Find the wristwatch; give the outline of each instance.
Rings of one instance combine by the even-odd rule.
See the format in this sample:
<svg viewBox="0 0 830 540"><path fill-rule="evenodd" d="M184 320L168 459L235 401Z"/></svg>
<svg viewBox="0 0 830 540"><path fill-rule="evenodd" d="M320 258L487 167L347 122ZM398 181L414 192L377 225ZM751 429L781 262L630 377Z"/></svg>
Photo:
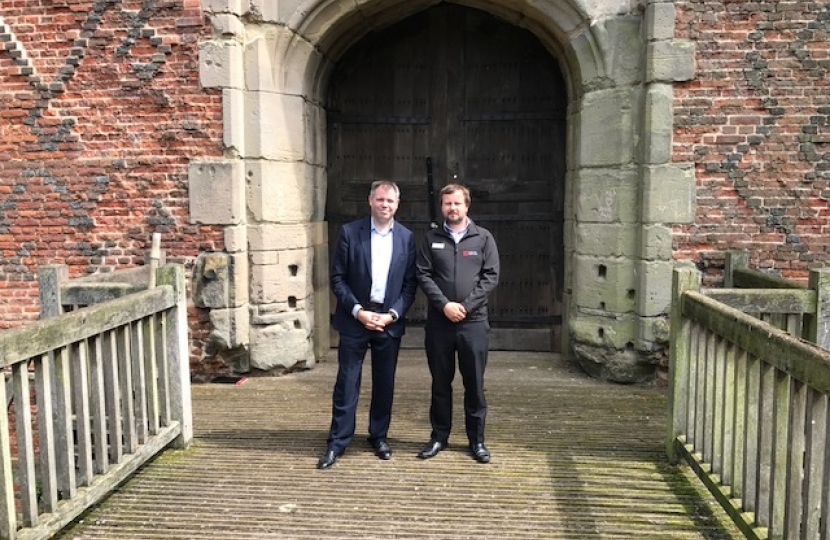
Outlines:
<svg viewBox="0 0 830 540"><path fill-rule="evenodd" d="M388 313L392 319L392 322L397 322L399 318L398 314L393 310L389 310Z"/></svg>

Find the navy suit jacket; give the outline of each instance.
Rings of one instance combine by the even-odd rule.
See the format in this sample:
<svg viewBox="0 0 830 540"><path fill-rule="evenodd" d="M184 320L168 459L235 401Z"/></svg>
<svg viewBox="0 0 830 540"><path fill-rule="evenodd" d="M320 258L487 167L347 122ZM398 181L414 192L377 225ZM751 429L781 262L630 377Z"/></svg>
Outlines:
<svg viewBox="0 0 830 540"><path fill-rule="evenodd" d="M370 302L369 297L372 283L371 236L371 218L367 217L346 224L342 226L333 258L331 272L331 286L337 302L332 322L333 327L342 334L360 336L370 332L351 313L357 303L367 308ZM395 220L392 231L393 237L393 248L383 308L383 313L393 308L399 315L399 320L387 326L386 330L390 336L398 338L405 333L405 314L413 303L417 287L415 264L415 242L413 233Z"/></svg>

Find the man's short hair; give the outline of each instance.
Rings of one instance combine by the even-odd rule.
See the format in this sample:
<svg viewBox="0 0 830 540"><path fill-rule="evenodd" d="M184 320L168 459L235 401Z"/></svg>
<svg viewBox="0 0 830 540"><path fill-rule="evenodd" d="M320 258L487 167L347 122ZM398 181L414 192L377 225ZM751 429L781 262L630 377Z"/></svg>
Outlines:
<svg viewBox="0 0 830 540"><path fill-rule="evenodd" d="M471 197L469 189L465 186L460 184L453 184L446 184L440 191L440 195L439 200L442 199L445 194L451 194L459 191L463 193L465 203L469 207L471 204Z"/></svg>
<svg viewBox="0 0 830 540"><path fill-rule="evenodd" d="M395 193L398 199L400 199L400 189L396 183L392 181L388 180L377 180L372 183L370 188L369 197L373 197L376 191L380 187L385 187L393 190Z"/></svg>

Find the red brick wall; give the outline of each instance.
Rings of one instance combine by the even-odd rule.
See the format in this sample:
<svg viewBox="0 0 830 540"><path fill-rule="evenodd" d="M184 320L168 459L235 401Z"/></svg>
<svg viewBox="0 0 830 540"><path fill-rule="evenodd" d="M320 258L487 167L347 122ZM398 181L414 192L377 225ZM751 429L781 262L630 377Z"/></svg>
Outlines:
<svg viewBox="0 0 830 540"><path fill-rule="evenodd" d="M830 231L828 200L830 193L830 76L830 7L827 3L772 1L711 1L689 0L677 2L676 37L697 42L697 79L675 86L674 160L695 163L697 183L697 222L675 229L675 257L694 260L708 275L709 282L716 279L723 264L723 250L746 249L752 252L751 266L772 270L786 277L803 278L808 268L828 263Z"/></svg>
<svg viewBox="0 0 830 540"><path fill-rule="evenodd" d="M189 224L187 170L189 159L222 155L221 93L199 88L198 44L210 31L209 23L200 10L199 0L116 1L48 0L0 0L0 43L0 330L38 317L36 273L39 265L66 263L72 276L143 264L153 232L160 232L167 260L191 266L200 250L222 250L222 229ZM193 363L201 362L201 344L207 331L204 312L190 309L194 342Z"/></svg>

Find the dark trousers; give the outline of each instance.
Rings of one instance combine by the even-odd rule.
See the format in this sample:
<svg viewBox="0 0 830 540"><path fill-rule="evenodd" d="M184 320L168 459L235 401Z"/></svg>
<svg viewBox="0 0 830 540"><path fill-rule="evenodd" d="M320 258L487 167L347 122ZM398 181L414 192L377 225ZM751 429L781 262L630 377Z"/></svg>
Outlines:
<svg viewBox="0 0 830 540"><path fill-rule="evenodd" d="M391 421L396 367L401 338L392 338L386 333L368 332L363 336L358 337L341 334L338 351L338 373L333 393L332 418L327 448L339 454L349 445L353 438L356 427L356 412L361 386L363 363L367 349L371 349L372 392L369 419L369 437L374 440L386 437Z"/></svg>
<svg viewBox="0 0 830 540"><path fill-rule="evenodd" d="M461 375L464 387L465 425L469 444L484 442L484 432L487 407L484 389L484 374L486 366L489 346L489 325L487 321L453 323L445 319L440 320L428 320L425 330L425 346L429 367L432 377L430 418L432 426L432 440L447 442L451 431L453 402L452 385L456 370L456 354L458 361L458 370Z"/></svg>

